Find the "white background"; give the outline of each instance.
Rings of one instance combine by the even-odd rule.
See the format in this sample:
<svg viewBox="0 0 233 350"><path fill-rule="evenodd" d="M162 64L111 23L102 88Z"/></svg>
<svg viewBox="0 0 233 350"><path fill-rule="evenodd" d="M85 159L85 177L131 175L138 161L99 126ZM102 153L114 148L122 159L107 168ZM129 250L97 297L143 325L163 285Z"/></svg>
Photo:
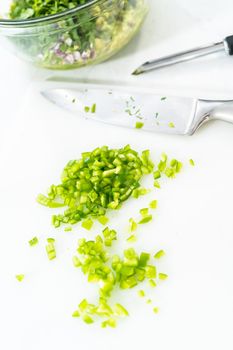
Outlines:
<svg viewBox="0 0 233 350"><path fill-rule="evenodd" d="M44 71L29 66L1 49L0 66L1 125L0 132L1 171L0 192L1 223L0 246L0 348L5 350L70 349L78 348L88 350L130 348L138 350L146 346L163 350L233 349L232 329L233 323L233 229L232 218L233 126L216 121L204 127L193 137L174 137L112 127L81 120L49 104L36 92L36 84L53 75L123 82L154 87L161 90L161 94L171 91L190 96L233 98L233 59L221 54L136 77L130 77L130 72L147 59L197 45L219 40L233 32L232 15L233 5L229 2L169 0L151 3L151 10L139 36L111 60L97 66L69 72L58 72ZM184 170L175 181L163 181L161 190L154 192L138 201L131 200L117 213L113 214L111 226L117 229L122 242L126 236L126 225L128 217L137 215L138 209L146 205L153 198L158 198L159 206L153 222L145 226L138 234L136 249L153 251L162 248L168 253L159 267L169 274L169 279L150 295L154 304L160 308L160 313L154 316L150 306L138 298L134 290L119 294L120 301L128 307L131 317L120 323L116 330L102 330L96 325L89 327L70 316L80 300L85 296L94 301L96 293L95 286L89 286L81 273L73 268L70 260L75 251L78 238L88 234L79 226L69 233L54 230L50 224L50 211L36 204L35 198L38 193L45 191L51 182L58 182L61 169L69 159L76 158L82 152L103 144L113 147L120 147L128 143L138 150L150 148L155 162L163 151L184 161ZM56 237L58 258L52 262L48 261L44 250L45 240L49 236ZM41 240L37 247L29 248L27 241L36 234ZM18 273L25 273L25 280L19 285L14 276ZM197 165L192 169L187 161L191 156ZM102 228L96 224L91 237Z"/></svg>

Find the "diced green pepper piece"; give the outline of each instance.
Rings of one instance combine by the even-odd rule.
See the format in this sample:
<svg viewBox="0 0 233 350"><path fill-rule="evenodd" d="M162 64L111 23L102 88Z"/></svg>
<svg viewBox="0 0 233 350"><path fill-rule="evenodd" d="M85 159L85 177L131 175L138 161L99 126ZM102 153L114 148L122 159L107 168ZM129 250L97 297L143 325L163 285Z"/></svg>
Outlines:
<svg viewBox="0 0 233 350"><path fill-rule="evenodd" d="M142 252L140 255L139 261L138 265L141 267L145 267L150 259L150 254L148 253Z"/></svg>
<svg viewBox="0 0 233 350"><path fill-rule="evenodd" d="M156 209L157 207L157 200L152 200L154 201L151 201L149 205L151 209Z"/></svg>
<svg viewBox="0 0 233 350"><path fill-rule="evenodd" d="M127 238L127 242L130 243L134 243L138 240L137 239L135 235L131 235L131 236Z"/></svg>
<svg viewBox="0 0 233 350"><path fill-rule="evenodd" d="M147 265L145 268L146 273L146 277L150 279L152 279L156 278L157 274L156 269L156 267L152 265Z"/></svg>
<svg viewBox="0 0 233 350"><path fill-rule="evenodd" d="M132 232L136 231L137 227L137 224L132 217L131 219L130 217L129 222L130 224L129 231Z"/></svg>
<svg viewBox="0 0 233 350"><path fill-rule="evenodd" d="M165 255L165 254L164 250L159 250L154 256L155 259L159 259Z"/></svg>
<svg viewBox="0 0 233 350"><path fill-rule="evenodd" d="M30 240L28 241L30 242L28 242L30 246L34 246L38 244L38 242L39 242L37 237L36 236L34 237Z"/></svg>
<svg viewBox="0 0 233 350"><path fill-rule="evenodd" d="M24 274L18 274L15 276L18 281L21 282L24 280L25 276Z"/></svg>
<svg viewBox="0 0 233 350"><path fill-rule="evenodd" d="M158 276L160 280L166 280L168 277L168 275L164 273L159 273Z"/></svg>
<svg viewBox="0 0 233 350"><path fill-rule="evenodd" d="M52 241L51 243L49 243L46 245L46 249L47 255L49 259L50 260L54 260L52 259L56 258L56 254L55 247Z"/></svg>
<svg viewBox="0 0 233 350"><path fill-rule="evenodd" d="M108 326L112 328L115 328L117 324L115 319L111 318L110 318L107 320L102 322L102 325L101 323L102 328L106 328Z"/></svg>
<svg viewBox="0 0 233 350"><path fill-rule="evenodd" d="M63 207L65 204L64 203L60 203L52 201L52 200L45 196L41 194L40 193L37 197L37 202L42 205L52 208L56 208Z"/></svg>
<svg viewBox="0 0 233 350"><path fill-rule="evenodd" d="M72 261L73 261L73 265L76 267L80 267L82 265L78 257L77 256L73 256Z"/></svg>
<svg viewBox="0 0 233 350"><path fill-rule="evenodd" d="M140 122L136 122L135 127L136 129L140 129L143 128L144 124L145 123Z"/></svg>
<svg viewBox="0 0 233 350"><path fill-rule="evenodd" d="M189 162L191 166L195 166L195 163L193 159L189 159Z"/></svg>
<svg viewBox="0 0 233 350"><path fill-rule="evenodd" d="M72 227L70 226L66 227L64 229L65 232L69 232L72 231Z"/></svg>
<svg viewBox="0 0 233 350"><path fill-rule="evenodd" d="M80 317L80 312L77 310L73 312L72 317L76 317L74 318L79 317Z"/></svg>
<svg viewBox="0 0 233 350"><path fill-rule="evenodd" d="M121 304L117 303L116 305L115 303L114 310L115 314L119 316L129 316L129 313L128 312Z"/></svg>
<svg viewBox="0 0 233 350"><path fill-rule="evenodd" d="M153 312L157 314L159 312L159 308L158 307L154 307L153 310Z"/></svg>
<svg viewBox="0 0 233 350"><path fill-rule="evenodd" d="M160 178L161 176L161 174L159 170L156 170L153 174L154 180L156 180Z"/></svg>
<svg viewBox="0 0 233 350"><path fill-rule="evenodd" d="M157 180L155 181L154 182L154 187L161 189L159 188L161 188L160 184Z"/></svg>
<svg viewBox="0 0 233 350"><path fill-rule="evenodd" d="M90 324L94 323L93 317L92 319L89 315L85 314L82 316L83 321L88 324Z"/></svg>
<svg viewBox="0 0 233 350"><path fill-rule="evenodd" d="M149 212L149 209L147 208L144 208L140 209L140 214L143 216L148 216Z"/></svg>
<svg viewBox="0 0 233 350"><path fill-rule="evenodd" d="M144 290L139 290L138 292L138 296L141 297L145 297L145 294Z"/></svg>
<svg viewBox="0 0 233 350"><path fill-rule="evenodd" d="M83 312L87 309L88 305L88 303L86 299L84 299L79 303L78 307L79 305L79 309L82 313Z"/></svg>
<svg viewBox="0 0 233 350"><path fill-rule="evenodd" d="M106 225L107 224L109 220L106 216L102 215L102 216L97 217L97 219L102 225Z"/></svg>
<svg viewBox="0 0 233 350"><path fill-rule="evenodd" d="M150 286L154 288L155 287L157 286L156 282L152 279L151 279L148 281Z"/></svg>
<svg viewBox="0 0 233 350"><path fill-rule="evenodd" d="M94 103L91 108L91 113L95 113L96 111L96 103Z"/></svg>
<svg viewBox="0 0 233 350"><path fill-rule="evenodd" d="M51 237L49 237L48 239L47 237L47 242L50 243L54 243L55 241L55 239Z"/></svg>
<svg viewBox="0 0 233 350"><path fill-rule="evenodd" d="M152 219L152 215L147 215L143 217L138 223L139 224L144 224L150 222Z"/></svg>
<svg viewBox="0 0 233 350"><path fill-rule="evenodd" d="M89 218L85 220L82 222L82 227L86 229L87 230L91 230L91 229L93 225L93 221Z"/></svg>

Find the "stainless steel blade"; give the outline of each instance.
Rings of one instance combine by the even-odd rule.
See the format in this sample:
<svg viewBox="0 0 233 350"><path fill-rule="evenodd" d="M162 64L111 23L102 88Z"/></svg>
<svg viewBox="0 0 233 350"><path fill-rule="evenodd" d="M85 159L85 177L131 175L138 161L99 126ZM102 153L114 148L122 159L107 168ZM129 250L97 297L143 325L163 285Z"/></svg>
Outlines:
<svg viewBox="0 0 233 350"><path fill-rule="evenodd" d="M88 87L83 86L72 88L51 88L41 91L42 95L52 102L61 107L74 113L78 116L93 120L124 127L135 128L138 122L143 124L142 130L154 132L159 132L173 134L179 134L184 135L190 133L195 116L198 100L189 98L156 95L152 92L129 92L122 88L106 89L106 87ZM94 113L91 112L92 106L96 103L96 109Z"/></svg>

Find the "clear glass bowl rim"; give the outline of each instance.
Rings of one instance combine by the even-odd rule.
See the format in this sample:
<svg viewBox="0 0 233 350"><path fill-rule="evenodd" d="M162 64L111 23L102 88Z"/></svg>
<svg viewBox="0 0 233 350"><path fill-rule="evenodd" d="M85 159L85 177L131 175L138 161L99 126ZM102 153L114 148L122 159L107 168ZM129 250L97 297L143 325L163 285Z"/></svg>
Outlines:
<svg viewBox="0 0 233 350"><path fill-rule="evenodd" d="M56 21L60 19L64 19L66 17L74 14L78 12L79 11L87 9L99 3L103 3L109 1L107 0L89 0L87 3L80 5L68 10L60 12L56 14L30 19L17 20L5 19L1 19L0 17L0 27L19 27L32 26L37 24L41 24L43 25L44 23ZM116 1L118 0L114 0L112 1Z"/></svg>

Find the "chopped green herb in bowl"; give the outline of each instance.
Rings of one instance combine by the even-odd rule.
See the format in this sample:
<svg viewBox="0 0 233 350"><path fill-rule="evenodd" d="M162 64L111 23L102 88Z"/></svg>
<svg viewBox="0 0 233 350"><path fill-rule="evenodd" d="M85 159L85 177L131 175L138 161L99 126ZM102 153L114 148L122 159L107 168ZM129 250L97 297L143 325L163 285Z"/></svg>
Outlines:
<svg viewBox="0 0 233 350"><path fill-rule="evenodd" d="M8 39L18 55L43 67L53 69L65 69L74 68L102 61L108 58L122 48L133 37L140 27L147 11L146 0L44 0L13 0L9 5L8 15L0 19L0 35ZM5 13L5 9L1 9L0 5L0 12Z"/></svg>

